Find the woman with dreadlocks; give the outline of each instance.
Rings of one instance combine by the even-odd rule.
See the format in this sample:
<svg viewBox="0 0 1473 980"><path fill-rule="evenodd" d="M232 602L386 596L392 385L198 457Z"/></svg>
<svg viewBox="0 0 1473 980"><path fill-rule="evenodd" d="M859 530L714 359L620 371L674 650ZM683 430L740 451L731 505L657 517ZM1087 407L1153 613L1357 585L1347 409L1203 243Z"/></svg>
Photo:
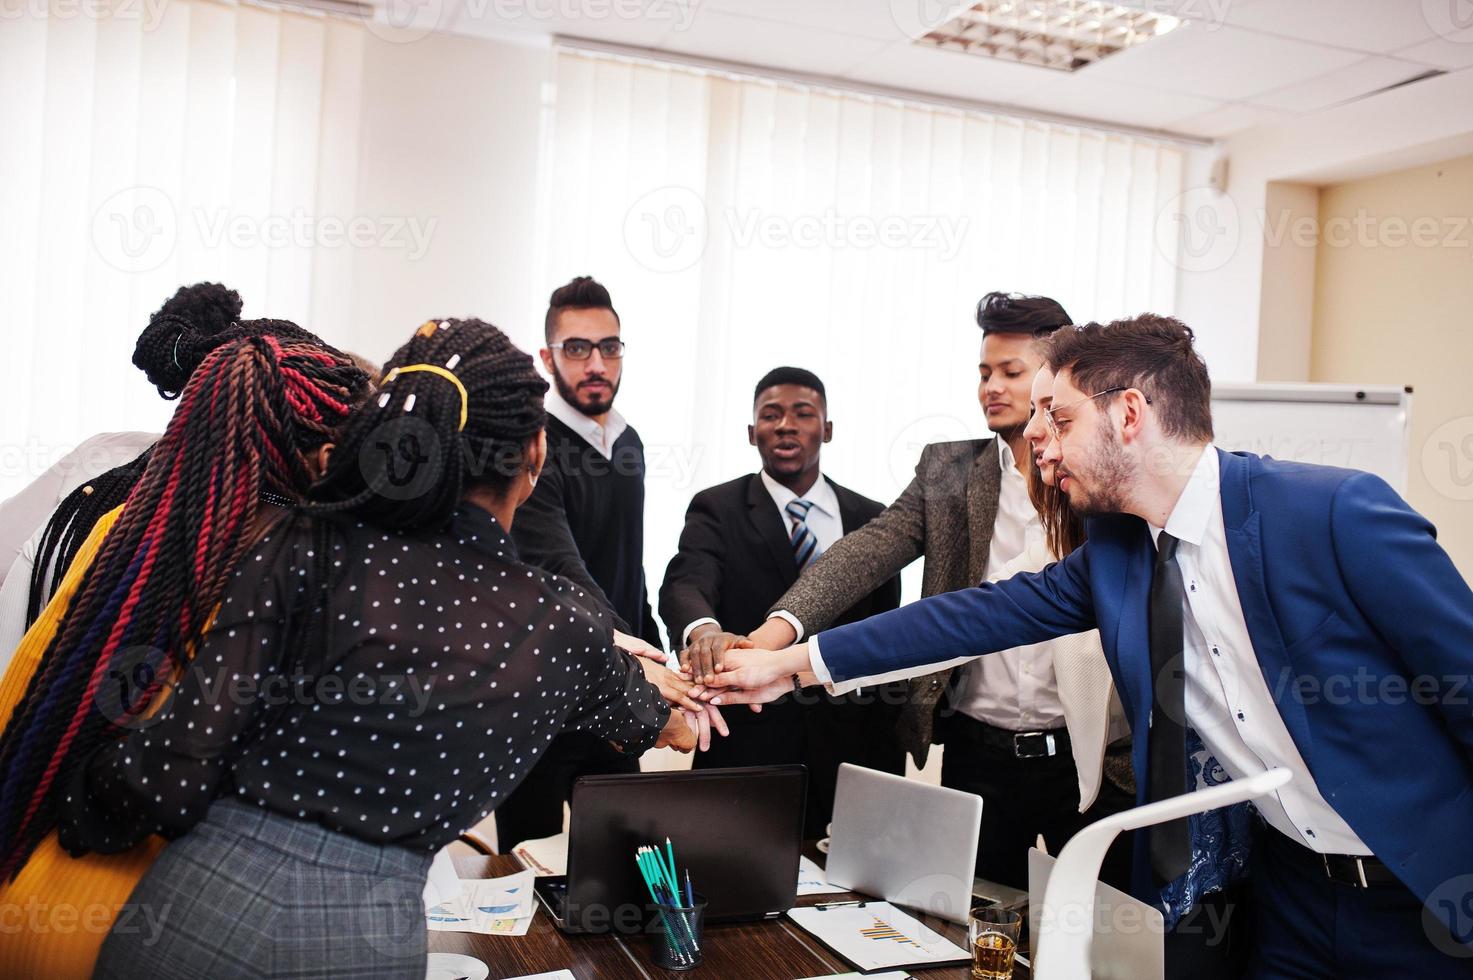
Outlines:
<svg viewBox="0 0 1473 980"><path fill-rule="evenodd" d="M179 405L123 506L101 516L80 547L59 589L20 644L0 689L0 906L42 910L70 908L87 929L71 933L31 922L0 944L0 976L88 977L111 919L159 851L163 840L144 834L122 847L74 861L63 854L56 832L58 809L87 758L131 729L146 725L165 707L156 697L165 680L181 672L221 599L239 557L254 545L272 514L300 499L320 469L320 457L355 403L366 394L366 376L347 357L308 339L306 331L280 321L247 321L232 328L236 337L209 350L182 386ZM181 359L188 363L188 334L183 333Z"/></svg>
<svg viewBox="0 0 1473 980"><path fill-rule="evenodd" d="M17 495L0 505L0 622L0 673L4 670L17 645L57 587L98 519L124 502L142 474L158 434L139 432L110 432L91 437ZM166 401L178 398L191 374L214 348L247 335L269 335L321 345L315 336L288 320L257 320L240 323L241 297L217 282L180 287L155 313L136 342L132 360Z"/></svg>
<svg viewBox="0 0 1473 980"><path fill-rule="evenodd" d="M543 378L501 331L476 319L425 323L393 358L379 395L353 413L305 510L278 523L243 561L163 720L100 749L68 785L60 836L71 849L113 850L158 831L175 838L130 897L134 906L171 909L157 937L115 931L103 946L98 977L282 976L423 978L427 949L422 894L432 855L504 800L560 730L589 731L634 754L660 743L688 752L695 744L694 728L646 681L644 663L613 647L612 624L575 585L519 562L507 533L517 508L530 495L546 456Z"/></svg>

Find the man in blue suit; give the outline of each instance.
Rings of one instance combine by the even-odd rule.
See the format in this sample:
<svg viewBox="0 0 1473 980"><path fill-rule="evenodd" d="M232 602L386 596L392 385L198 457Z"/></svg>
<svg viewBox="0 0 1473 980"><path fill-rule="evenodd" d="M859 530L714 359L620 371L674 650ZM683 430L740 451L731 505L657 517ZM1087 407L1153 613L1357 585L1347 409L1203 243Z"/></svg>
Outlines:
<svg viewBox="0 0 1473 980"><path fill-rule="evenodd" d="M1256 915L1253 977L1473 976L1473 594L1435 539L1435 529L1378 477L1356 471L1286 462L1213 448L1208 374L1185 325L1169 317L1147 316L1060 332L1049 345L1049 366L1057 373L1046 455L1076 509L1091 516L1087 544L1042 572L939 596L821 634L786 651L730 653L719 682L738 689L717 696L720 703L766 700L801 683L824 683L1027 644L1097 626L1133 731L1140 804L1195 788L1189 746L1203 745L1228 779L1283 766L1295 776L1279 793L1254 801L1260 822L1249 863ZM1134 886L1140 898L1160 902L1202 865L1201 838L1180 821L1152 828L1137 838Z"/></svg>

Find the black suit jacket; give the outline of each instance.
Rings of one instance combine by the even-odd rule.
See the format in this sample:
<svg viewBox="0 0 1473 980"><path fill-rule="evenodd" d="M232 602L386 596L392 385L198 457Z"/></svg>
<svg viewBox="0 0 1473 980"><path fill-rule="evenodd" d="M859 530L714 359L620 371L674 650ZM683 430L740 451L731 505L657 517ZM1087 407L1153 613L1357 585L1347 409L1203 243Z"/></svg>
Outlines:
<svg viewBox="0 0 1473 980"><path fill-rule="evenodd" d="M697 619L714 618L728 631L745 635L764 623L769 609L799 578L787 528L759 474L750 474L697 493L688 509L677 555L670 561L659 596L659 611L674 648L679 649L685 628ZM898 576L890 578L854 604L835 621L835 625L855 621L899 606L900 582ZM884 509L882 505L828 480L839 502L842 529L845 535L861 527Z"/></svg>
<svg viewBox="0 0 1473 980"><path fill-rule="evenodd" d="M691 501L677 554L668 567L660 595L660 612L676 648L686 627L700 618L715 618L725 630L746 634L764 623L769 608L799 577L785 521L756 473L701 492ZM695 768L800 763L809 767L805 836L822 836L831 817L837 768L844 762L896 773L904 771L904 754L893 730L908 688L902 682L835 699L816 689L778 700L757 714L741 709L725 713L732 735L715 738L710 751L697 755ZM839 615L837 622L853 622L898 607L901 581L893 574ZM830 481L838 501L843 533L856 531L883 510L883 506Z"/></svg>

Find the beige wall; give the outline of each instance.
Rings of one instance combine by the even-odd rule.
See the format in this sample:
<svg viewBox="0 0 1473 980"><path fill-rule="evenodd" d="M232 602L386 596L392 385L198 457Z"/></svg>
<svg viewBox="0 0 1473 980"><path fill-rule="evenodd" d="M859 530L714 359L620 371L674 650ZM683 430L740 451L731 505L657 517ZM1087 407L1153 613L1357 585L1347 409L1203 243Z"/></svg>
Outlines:
<svg viewBox="0 0 1473 980"><path fill-rule="evenodd" d="M1320 242L1316 259L1311 381L1414 385L1408 501L1437 525L1440 540L1467 579L1473 580L1473 156L1322 188L1319 202Z"/></svg>

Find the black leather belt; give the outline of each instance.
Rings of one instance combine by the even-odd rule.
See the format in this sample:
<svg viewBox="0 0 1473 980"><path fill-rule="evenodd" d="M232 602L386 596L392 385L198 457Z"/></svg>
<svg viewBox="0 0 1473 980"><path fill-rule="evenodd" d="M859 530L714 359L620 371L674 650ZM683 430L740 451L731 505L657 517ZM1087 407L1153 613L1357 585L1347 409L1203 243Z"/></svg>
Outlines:
<svg viewBox="0 0 1473 980"><path fill-rule="evenodd" d="M1336 883L1362 889L1380 885L1400 884L1400 880L1383 862L1373 856L1360 856L1319 853L1269 826L1266 830L1285 846L1282 851L1293 856L1293 863L1309 873L1321 875Z"/></svg>
<svg viewBox="0 0 1473 980"><path fill-rule="evenodd" d="M990 725L958 711L953 723L960 721L966 732L988 746L1007 752L1020 759L1045 758L1069 754L1070 740L1066 726L1049 730L1014 731Z"/></svg>

